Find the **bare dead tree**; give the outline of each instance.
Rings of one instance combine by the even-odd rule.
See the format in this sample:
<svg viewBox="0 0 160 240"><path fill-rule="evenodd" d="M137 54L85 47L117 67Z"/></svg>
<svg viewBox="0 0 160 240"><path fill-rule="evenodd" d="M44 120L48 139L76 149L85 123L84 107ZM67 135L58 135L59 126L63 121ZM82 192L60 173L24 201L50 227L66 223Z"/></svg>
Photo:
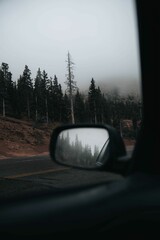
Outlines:
<svg viewBox="0 0 160 240"><path fill-rule="evenodd" d="M71 118L71 121L73 125L75 122L74 111L73 96L74 91L77 89L76 82L74 81L73 68L74 64L71 60L71 56L69 52L68 51L67 57L67 61L66 59L67 65L67 75L66 73L67 81L66 79L65 83L67 86L67 91L69 95L70 101Z"/></svg>

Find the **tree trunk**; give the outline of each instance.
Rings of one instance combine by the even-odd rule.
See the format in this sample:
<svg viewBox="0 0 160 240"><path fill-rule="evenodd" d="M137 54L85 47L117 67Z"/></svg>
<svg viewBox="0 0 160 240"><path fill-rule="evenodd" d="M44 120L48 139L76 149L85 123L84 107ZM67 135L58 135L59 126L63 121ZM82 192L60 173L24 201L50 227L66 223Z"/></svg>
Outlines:
<svg viewBox="0 0 160 240"><path fill-rule="evenodd" d="M3 97L3 117L7 116L6 115L5 110L5 99Z"/></svg>
<svg viewBox="0 0 160 240"><path fill-rule="evenodd" d="M28 117L30 120L30 107L29 98L27 98L27 107Z"/></svg>
<svg viewBox="0 0 160 240"><path fill-rule="evenodd" d="M72 124L75 124L74 111L73 101L73 97L71 97L70 101L71 99L71 116Z"/></svg>
<svg viewBox="0 0 160 240"><path fill-rule="evenodd" d="M72 78L71 66L72 62L71 64L70 54L68 52L68 67L67 65L68 69L68 74L69 88L70 103L71 115L71 120L72 124L75 124L74 110L73 99L73 93Z"/></svg>
<svg viewBox="0 0 160 240"><path fill-rule="evenodd" d="M96 104L94 100L94 123L97 124L97 117L96 108Z"/></svg>
<svg viewBox="0 0 160 240"><path fill-rule="evenodd" d="M36 97L36 121L38 120L38 116L37 103L37 95Z"/></svg>
<svg viewBox="0 0 160 240"><path fill-rule="evenodd" d="M47 125L48 123L48 106L47 97L45 101L46 105L46 115Z"/></svg>

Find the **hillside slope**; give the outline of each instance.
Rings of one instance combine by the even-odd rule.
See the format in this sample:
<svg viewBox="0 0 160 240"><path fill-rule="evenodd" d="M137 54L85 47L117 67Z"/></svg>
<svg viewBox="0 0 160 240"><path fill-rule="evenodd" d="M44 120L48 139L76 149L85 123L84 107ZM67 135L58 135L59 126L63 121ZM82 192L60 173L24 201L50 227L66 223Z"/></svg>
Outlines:
<svg viewBox="0 0 160 240"><path fill-rule="evenodd" d="M48 149L50 137L51 131L52 133L53 126L48 126L42 125L38 127L32 126L34 125L30 122L18 120L13 118L9 118L0 116L0 158L18 156L22 156L40 154L48 152Z"/></svg>
<svg viewBox="0 0 160 240"><path fill-rule="evenodd" d="M36 126L31 122L24 121L12 118L4 117L0 116L0 159L2 159L8 157L27 156L31 156L39 154L48 154L49 143L50 139L51 133L53 130L57 125L51 124L47 125L43 124L43 125ZM124 138L126 139L123 139L126 146L132 146L136 143L134 139Z"/></svg>

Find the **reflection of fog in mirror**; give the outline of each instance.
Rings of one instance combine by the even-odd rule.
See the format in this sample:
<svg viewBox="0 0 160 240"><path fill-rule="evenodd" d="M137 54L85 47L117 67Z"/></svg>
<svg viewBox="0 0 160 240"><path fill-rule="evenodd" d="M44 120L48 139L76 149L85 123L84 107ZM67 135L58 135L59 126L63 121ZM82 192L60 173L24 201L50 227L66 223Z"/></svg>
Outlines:
<svg viewBox="0 0 160 240"><path fill-rule="evenodd" d="M96 164L96 160L98 157L102 149L106 143L108 144L109 141L107 141L109 137L107 130L98 128L78 128L80 129L76 129L64 130L60 135L57 142L56 155L57 161L71 165L76 166L81 166L92 167Z"/></svg>

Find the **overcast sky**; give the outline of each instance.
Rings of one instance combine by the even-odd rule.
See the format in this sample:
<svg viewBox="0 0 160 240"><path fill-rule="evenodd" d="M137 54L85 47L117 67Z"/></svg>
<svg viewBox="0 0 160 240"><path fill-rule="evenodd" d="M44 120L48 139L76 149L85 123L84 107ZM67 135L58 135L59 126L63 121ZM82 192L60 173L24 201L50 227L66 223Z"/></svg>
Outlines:
<svg viewBox="0 0 160 240"><path fill-rule="evenodd" d="M92 150L92 154L94 154L94 150L95 146L97 146L99 150L100 151L101 151L105 143L109 137L109 136L108 132L104 129L98 128L80 128L76 129L64 130L60 135L60 139L63 135L64 138L66 138L68 133L69 135L70 143L74 143L75 145L76 137L78 137L78 139L82 144L83 148L86 145L90 146L91 150Z"/></svg>
<svg viewBox="0 0 160 240"><path fill-rule="evenodd" d="M88 89L92 76L95 80L97 85L114 83L119 87L123 85L122 82L135 84L139 83L140 76L139 65L139 51L138 47L136 17L133 0L0 0L0 29L1 33L0 42L0 64L4 62L8 63L13 76L13 80L16 80L23 71L26 64L32 72L32 78L34 78L39 67L41 70L45 69L49 77L56 74L59 82L64 87L66 68L66 64L67 52L69 51L75 64L74 71L75 79L80 89L84 87Z"/></svg>

